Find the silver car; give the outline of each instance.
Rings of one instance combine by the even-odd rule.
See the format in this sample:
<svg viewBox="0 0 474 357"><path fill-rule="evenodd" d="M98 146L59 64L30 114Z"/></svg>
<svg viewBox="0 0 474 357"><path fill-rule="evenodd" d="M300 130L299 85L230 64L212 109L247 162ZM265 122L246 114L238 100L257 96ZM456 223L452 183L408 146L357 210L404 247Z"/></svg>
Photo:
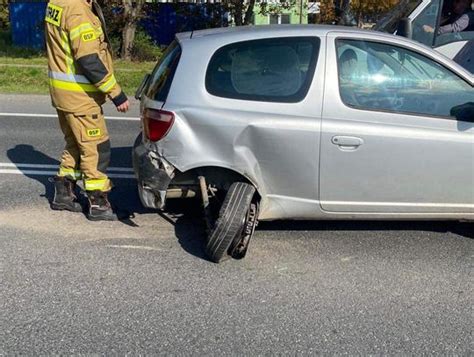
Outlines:
<svg viewBox="0 0 474 357"><path fill-rule="evenodd" d="M145 78L136 95L141 101L143 132L137 139L133 152L140 198L145 207L162 209L169 198L199 197L202 201L208 229L206 250L211 261L219 262L227 257L243 258L258 220L372 219L415 220L474 220L474 77L461 67L437 52L407 39L381 33L337 27L313 26L269 26L219 29L178 34L152 73Z"/></svg>

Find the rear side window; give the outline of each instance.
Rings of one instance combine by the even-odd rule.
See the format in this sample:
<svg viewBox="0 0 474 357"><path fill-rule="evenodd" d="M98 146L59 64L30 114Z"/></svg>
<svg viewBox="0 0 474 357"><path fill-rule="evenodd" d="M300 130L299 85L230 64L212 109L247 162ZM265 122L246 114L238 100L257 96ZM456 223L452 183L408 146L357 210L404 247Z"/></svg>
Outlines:
<svg viewBox="0 0 474 357"><path fill-rule="evenodd" d="M151 98L158 101L166 101L175 72L181 55L181 47L175 40L166 50L162 57L156 66L151 76L150 83L146 92L147 97Z"/></svg>
<svg viewBox="0 0 474 357"><path fill-rule="evenodd" d="M221 48L212 56L206 75L206 87L209 93L216 96L236 99L273 102L298 102L304 99L310 86L314 73L319 52L320 40L315 37L290 37L286 38L254 40L236 43Z"/></svg>

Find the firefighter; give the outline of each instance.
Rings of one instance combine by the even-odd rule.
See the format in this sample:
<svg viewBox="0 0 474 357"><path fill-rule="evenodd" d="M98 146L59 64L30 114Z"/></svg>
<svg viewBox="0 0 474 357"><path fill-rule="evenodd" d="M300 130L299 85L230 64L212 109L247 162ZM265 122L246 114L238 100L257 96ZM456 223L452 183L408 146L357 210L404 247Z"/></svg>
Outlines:
<svg viewBox="0 0 474 357"><path fill-rule="evenodd" d="M54 179L55 195L51 205L54 210L83 211L74 193L76 181L82 178L89 203L87 217L91 220L117 220L108 199L108 193L113 186L106 174L110 159L111 151L109 137L102 109L107 97L111 99L119 112L126 112L129 108L129 100L115 79L110 44L108 40L103 13L95 0L50 0L48 4L45 19L50 91L53 106L57 109L59 121L66 143L62 156L58 174Z"/></svg>

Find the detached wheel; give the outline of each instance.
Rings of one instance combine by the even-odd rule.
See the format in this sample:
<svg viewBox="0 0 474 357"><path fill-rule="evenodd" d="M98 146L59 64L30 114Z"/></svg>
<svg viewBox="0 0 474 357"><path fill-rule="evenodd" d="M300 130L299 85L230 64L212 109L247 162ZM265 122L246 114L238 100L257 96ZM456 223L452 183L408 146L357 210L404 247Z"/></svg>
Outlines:
<svg viewBox="0 0 474 357"><path fill-rule="evenodd" d="M234 255L233 251L238 244L243 240L246 232L248 232L249 218L253 220L251 223L252 227L250 235L246 239L246 247L256 224L256 203L252 202L254 196L256 191L252 185L241 182L237 182L232 184L227 192L223 203L220 209L218 217L212 229L210 230L206 247L206 252L210 260L216 263L220 262L231 255Z"/></svg>

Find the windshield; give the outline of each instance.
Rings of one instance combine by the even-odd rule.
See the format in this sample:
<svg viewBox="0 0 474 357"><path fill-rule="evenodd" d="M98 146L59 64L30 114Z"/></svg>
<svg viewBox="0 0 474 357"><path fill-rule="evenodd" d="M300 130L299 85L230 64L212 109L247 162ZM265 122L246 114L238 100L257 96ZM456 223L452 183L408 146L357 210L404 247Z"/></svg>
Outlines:
<svg viewBox="0 0 474 357"><path fill-rule="evenodd" d="M399 4L377 23L374 29L378 31L390 33L395 33L400 19L408 17L422 2L422 0L401 0Z"/></svg>

